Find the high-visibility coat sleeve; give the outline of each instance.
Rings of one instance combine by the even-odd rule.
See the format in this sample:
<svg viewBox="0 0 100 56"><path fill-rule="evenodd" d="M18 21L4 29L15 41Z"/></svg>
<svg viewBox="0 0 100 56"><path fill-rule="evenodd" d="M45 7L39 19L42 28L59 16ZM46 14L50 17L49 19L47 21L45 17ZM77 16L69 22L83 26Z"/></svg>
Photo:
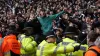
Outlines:
<svg viewBox="0 0 100 56"><path fill-rule="evenodd" d="M74 51L74 47L72 45L64 46L56 46L56 44L54 43L48 43L45 41L44 41L40 44L39 45L37 49L36 55L38 56L43 55L41 56L46 56L53 55L66 53Z"/></svg>
<svg viewBox="0 0 100 56"><path fill-rule="evenodd" d="M29 42L31 41L27 41L27 42L24 43L26 44L22 43L22 48L26 51L31 51L32 50L33 51L37 44L35 41Z"/></svg>
<svg viewBox="0 0 100 56"><path fill-rule="evenodd" d="M86 52L88 49L88 45L81 45L80 48L80 50L73 52L69 53L65 53L69 56L83 56L84 52Z"/></svg>
<svg viewBox="0 0 100 56"><path fill-rule="evenodd" d="M70 45L66 46L59 46L61 47L57 46L54 50L54 53L58 54L62 53L60 54L65 53L73 52L74 51L74 47Z"/></svg>
<svg viewBox="0 0 100 56"><path fill-rule="evenodd" d="M36 46L38 44L34 41L30 42L27 46L23 46L23 48L27 51L33 50Z"/></svg>
<svg viewBox="0 0 100 56"><path fill-rule="evenodd" d="M51 55L62 54L66 53L71 52L75 49L74 48L70 46L64 47L62 47L50 46L49 47L45 46L44 47L42 46L39 47L38 45L38 51L37 49L36 55L38 56L42 55L43 56L47 56Z"/></svg>

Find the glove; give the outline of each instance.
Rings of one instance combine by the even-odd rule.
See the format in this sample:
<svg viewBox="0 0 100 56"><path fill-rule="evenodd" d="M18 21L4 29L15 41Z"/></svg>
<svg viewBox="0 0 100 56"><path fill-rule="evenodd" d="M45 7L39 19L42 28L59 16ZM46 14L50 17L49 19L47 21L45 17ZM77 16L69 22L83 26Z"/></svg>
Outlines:
<svg viewBox="0 0 100 56"><path fill-rule="evenodd" d="M80 45L78 45L74 47L74 51L78 51L80 49Z"/></svg>
<svg viewBox="0 0 100 56"><path fill-rule="evenodd" d="M63 41L62 40L61 38L57 38L56 42L57 44Z"/></svg>
<svg viewBox="0 0 100 56"><path fill-rule="evenodd" d="M37 35L35 35L35 37L34 41L38 44L39 44L39 36Z"/></svg>

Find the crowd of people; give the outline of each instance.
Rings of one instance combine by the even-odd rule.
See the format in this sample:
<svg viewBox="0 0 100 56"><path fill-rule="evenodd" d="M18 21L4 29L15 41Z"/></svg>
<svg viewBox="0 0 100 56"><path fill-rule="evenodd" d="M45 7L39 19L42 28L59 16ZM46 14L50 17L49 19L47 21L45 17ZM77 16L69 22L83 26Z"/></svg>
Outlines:
<svg viewBox="0 0 100 56"><path fill-rule="evenodd" d="M13 38L16 42L18 39L18 41L22 44L20 45L24 47L20 49L22 56L26 56L30 55L36 56L31 53L36 53L37 56L45 55L49 56L48 55L54 54L53 51L56 51L57 55L58 56L62 54L63 56L63 51L65 51L64 54L67 55L66 56L70 54L65 54L66 53L76 51L78 51L81 44L86 44L92 46L89 44L91 43L94 45L94 43L96 46L99 44L95 44L94 41L95 42L94 40L96 40L96 43L99 41L95 38L99 39L100 29L99 30L100 24L100 0L0 0L0 36L5 39L6 39L4 43L6 43L7 39L9 39L11 38L8 38L9 34L13 34L17 36L15 37L16 36L11 35L9 36L13 36L12 40ZM52 43L56 42L58 44L64 41L63 38L65 38L66 40L65 42L68 40L66 37L68 37L74 40L75 41L70 42L73 43L73 42L77 42L73 49L72 45L67 47L65 43L65 45L66 47L65 49L67 50L62 50L63 47L58 48L58 50L56 50L57 48L55 47L59 45L50 44L49 46L46 46L45 43L54 42ZM50 52L47 50L46 49L47 48L51 48L52 49L49 54L42 54L46 52L45 51ZM37 52L33 50L36 50L36 46L39 45L37 49L38 49ZM45 50L43 53L40 49L43 49L44 48ZM88 52L84 55L87 56ZM14 52L18 54L20 52ZM87 42L91 41L88 44ZM17 40L16 41L15 38L17 38ZM52 48L50 47L55 46ZM69 36L70 34L72 36ZM92 43L92 40L94 42ZM34 44L33 45L33 46L30 45ZM45 48L44 47L45 46L47 47ZM56 41L55 39L56 36ZM87 36L87 41L86 39ZM45 40L47 41L42 41ZM72 50L69 49L71 48ZM67 34L68 36L66 36ZM9 41L8 43L10 43ZM6 46L5 44L4 46ZM15 51L14 49L13 51ZM91 53L90 51L89 53ZM99 52L100 54L100 51Z"/></svg>
<svg viewBox="0 0 100 56"><path fill-rule="evenodd" d="M15 24L15 25L18 30L18 32L22 32L21 30L23 29L25 25L24 25L25 23L34 19L37 19L35 18L40 16L39 10L40 11L42 9L44 9L46 13L46 15L55 14L61 11L62 10L64 10L64 8L68 8L69 12L73 15L70 15L75 18L79 17L79 19L83 19L83 18L85 19L86 17L90 17L88 18L91 19L97 18L99 15L97 16L98 13L96 13L100 11L98 8L99 6L99 1L93 0L94 1L90 0L91 1L87 0L89 1L85 0L87 1L83 0L82 1L80 0L75 1L69 0L64 1L66 0L59 1L61 0L47 0L49 1L43 0L37 0L39 1L35 0L31 1L33 0L25 0L27 1L21 0L6 0L8 1L4 0L5 1L1 0L0 3L1 4L0 9L0 22L1 26L0 24L0 29L3 34L3 38L5 36L5 32L7 32L9 25L10 24L12 23ZM97 9L90 9L92 8L96 7L95 8ZM66 17L64 16L60 18ZM92 12L92 16L91 14ZM63 19L62 21L64 21ZM94 20L90 20L92 21ZM82 18L81 17L82 15Z"/></svg>

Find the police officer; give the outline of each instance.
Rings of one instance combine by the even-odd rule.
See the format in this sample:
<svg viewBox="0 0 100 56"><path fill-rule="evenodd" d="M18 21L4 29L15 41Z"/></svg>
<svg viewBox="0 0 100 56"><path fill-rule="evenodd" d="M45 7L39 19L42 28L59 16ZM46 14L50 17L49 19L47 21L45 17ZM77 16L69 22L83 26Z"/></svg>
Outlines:
<svg viewBox="0 0 100 56"><path fill-rule="evenodd" d="M58 46L61 45L59 46L64 46L64 47L68 45L70 45L75 46L80 44L78 43L74 40L73 39L75 38L72 38L72 35L75 33L71 32L66 32L66 34L63 38L62 36L63 40L63 41L58 44ZM84 44L85 45L81 45L78 51L73 52L69 53L61 54L57 54L57 56L66 56L64 55L71 56L83 56L83 53L88 49L88 45Z"/></svg>
<svg viewBox="0 0 100 56"><path fill-rule="evenodd" d="M36 54L36 56L52 56L50 55L55 56L59 53L59 54L66 53L74 51L76 51L80 48L76 48L79 46L76 46L68 45L64 47L65 46L57 46L55 42L56 42L56 38L53 32L49 32L47 36L46 37L47 39L42 41L38 46Z"/></svg>
<svg viewBox="0 0 100 56"><path fill-rule="evenodd" d="M33 29L32 27L27 27L23 29L25 32L25 34L22 34L19 39L19 40L21 44L21 49L20 52L21 50L21 55L24 56L35 56L36 51L36 47L37 43L35 40L34 36L32 35Z"/></svg>

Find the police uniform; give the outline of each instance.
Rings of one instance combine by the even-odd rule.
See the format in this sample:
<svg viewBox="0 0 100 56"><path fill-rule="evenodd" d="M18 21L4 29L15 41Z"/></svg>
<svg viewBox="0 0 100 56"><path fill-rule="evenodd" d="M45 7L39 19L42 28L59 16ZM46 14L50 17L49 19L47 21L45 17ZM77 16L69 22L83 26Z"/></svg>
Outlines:
<svg viewBox="0 0 100 56"><path fill-rule="evenodd" d="M75 41L69 38L64 38L62 43L61 41L58 45L59 46L64 46L64 47L69 45L72 46L72 43L75 43ZM57 54L57 56L65 56L69 54L64 53L62 54Z"/></svg>
<svg viewBox="0 0 100 56"><path fill-rule="evenodd" d="M80 48L80 50L74 52L62 54L57 54L57 56L83 56L83 53L88 49L88 45L81 45ZM57 45L64 46L70 45L75 46L80 44L78 43L77 43L73 40L69 38L65 38L64 37L63 42L62 42Z"/></svg>
<svg viewBox="0 0 100 56"><path fill-rule="evenodd" d="M21 48L20 51L22 56L35 56L36 52L36 47L37 43L34 41L34 37L32 36L27 36L23 34L21 35L20 36L19 40L21 44Z"/></svg>
<svg viewBox="0 0 100 56"><path fill-rule="evenodd" d="M57 55L55 54L57 54L60 53L58 54L66 53L74 51L74 47L69 45L65 47L63 46L56 46L56 44L54 43L48 43L48 42L44 40L45 41L42 41L39 45L37 49L36 56L52 56L50 55L55 56Z"/></svg>
<svg viewBox="0 0 100 56"><path fill-rule="evenodd" d="M86 45L81 45L80 48L80 50L74 52L68 53L68 56L84 56L84 54L88 49L88 45L84 44Z"/></svg>
<svg viewBox="0 0 100 56"><path fill-rule="evenodd" d="M61 45L56 46L58 45L54 42L47 42L49 41L44 40L38 45L38 47L36 52L36 56L57 56L58 52L59 54L68 53L74 51L74 47L70 45L64 46L59 46ZM51 34L49 33L46 38L48 39L46 40L48 40L49 36L51 38L56 38L54 34L53 35L53 31Z"/></svg>

